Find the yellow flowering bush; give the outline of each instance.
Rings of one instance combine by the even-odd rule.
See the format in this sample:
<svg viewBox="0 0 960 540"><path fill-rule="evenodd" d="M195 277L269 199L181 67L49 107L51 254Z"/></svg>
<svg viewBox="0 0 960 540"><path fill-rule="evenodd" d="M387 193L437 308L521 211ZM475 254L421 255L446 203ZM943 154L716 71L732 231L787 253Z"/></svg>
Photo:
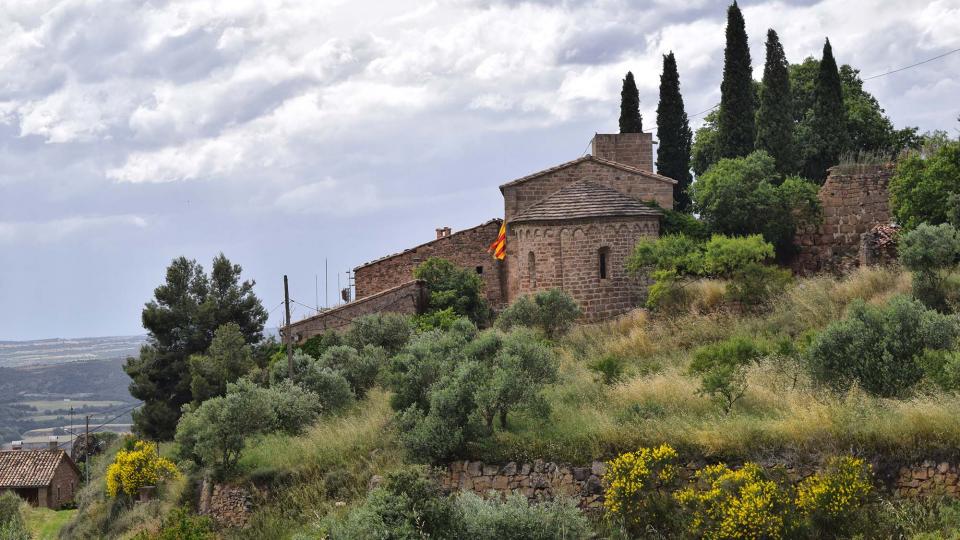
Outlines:
<svg viewBox="0 0 960 540"><path fill-rule="evenodd" d="M705 467L697 472L696 479L700 487L690 487L676 493L676 499L687 510L689 533L694 537L710 540L733 539L757 539L774 540L786 537L794 530L793 509L791 494L777 482L768 478L763 469L755 463L748 463L738 470L732 470L723 464Z"/></svg>
<svg viewBox="0 0 960 540"><path fill-rule="evenodd" d="M677 477L677 452L671 446L664 444L654 448L642 448L634 452L624 453L608 463L604 479L606 486L604 503L608 518L631 531L642 530L647 524L660 525L667 516L673 501L664 491Z"/></svg>
<svg viewBox="0 0 960 540"><path fill-rule="evenodd" d="M174 464L169 460L158 455L157 446L146 441L136 441L132 450L120 450L117 454L115 460L108 468L106 477L107 491L111 497L116 497L122 493L131 496L135 495L142 486L155 486L163 480L176 477L178 472Z"/></svg>
<svg viewBox="0 0 960 540"><path fill-rule="evenodd" d="M822 471L807 478L797 486L797 505L804 516L812 522L813 527L821 531L838 531L853 525L855 515L864 505L873 491L870 466L861 459L848 456L831 459Z"/></svg>

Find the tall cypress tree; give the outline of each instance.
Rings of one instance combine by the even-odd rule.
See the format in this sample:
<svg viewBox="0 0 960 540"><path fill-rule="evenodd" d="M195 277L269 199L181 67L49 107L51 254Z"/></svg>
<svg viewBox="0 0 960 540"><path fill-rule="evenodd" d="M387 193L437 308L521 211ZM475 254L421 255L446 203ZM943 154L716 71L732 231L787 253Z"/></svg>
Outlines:
<svg viewBox="0 0 960 540"><path fill-rule="evenodd" d="M624 79L621 94L621 108L619 121L620 133L638 133L642 132L642 117L639 112L639 93L632 72L628 72Z"/></svg>
<svg viewBox="0 0 960 540"><path fill-rule="evenodd" d="M841 153L848 148L848 137L846 123L846 111L843 101L841 80L828 38L823 48L823 53L815 85L814 100L812 111L811 126L816 140L814 154L807 162L804 173L806 177L822 182L826 177L828 168L837 164Z"/></svg>
<svg viewBox="0 0 960 540"><path fill-rule="evenodd" d="M773 29L769 29L766 44L766 56L759 110L757 114L757 128L756 149L766 151L775 159L777 171L782 175L787 175L795 172L796 164L793 140L794 124L789 77L789 66L777 34Z"/></svg>
<svg viewBox="0 0 960 540"><path fill-rule="evenodd" d="M658 173L674 179L678 182L674 187L674 209L681 211L688 211L691 203L687 190L691 182L690 157L692 134L682 98L676 61L672 51L663 57L663 70L660 81L659 100L657 111L657 129L659 142L656 165Z"/></svg>
<svg viewBox="0 0 960 540"><path fill-rule="evenodd" d="M728 158L743 156L750 153L753 149L755 141L755 109L751 62L744 19L736 1L728 9L723 77L721 88L721 97L718 139L720 157Z"/></svg>

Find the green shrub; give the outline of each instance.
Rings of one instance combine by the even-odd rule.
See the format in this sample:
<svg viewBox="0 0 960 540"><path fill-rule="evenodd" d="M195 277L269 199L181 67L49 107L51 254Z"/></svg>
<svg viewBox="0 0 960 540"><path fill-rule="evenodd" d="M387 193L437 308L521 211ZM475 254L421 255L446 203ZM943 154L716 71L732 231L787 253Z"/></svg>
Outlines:
<svg viewBox="0 0 960 540"><path fill-rule="evenodd" d="M891 209L900 224L909 229L915 228L922 223L939 224L947 222L950 207L946 203L952 195L960 193L960 142L952 141L941 145L927 156L918 153L914 153L899 161L889 186Z"/></svg>
<svg viewBox="0 0 960 540"><path fill-rule="evenodd" d="M756 362L765 352L751 340L743 337L735 337L719 343L698 348L694 352L689 372L701 378L701 392L709 395L719 402L726 413L730 412L735 402L742 397L746 389L746 371L749 365Z"/></svg>
<svg viewBox="0 0 960 540"><path fill-rule="evenodd" d="M225 394L227 383L234 382L250 373L256 366L253 357L252 349L245 341L244 335L238 324L230 322L217 328L210 346L204 355L191 355L188 360L190 375L190 386L194 402L199 403L211 397Z"/></svg>
<svg viewBox="0 0 960 540"><path fill-rule="evenodd" d="M359 398L364 397L369 389L375 384L380 367L380 363L387 355L378 353L379 347L368 346L363 354L358 353L352 346L335 346L328 349L317 362L319 366L329 368L342 374L350 384L354 394Z"/></svg>
<svg viewBox="0 0 960 540"><path fill-rule="evenodd" d="M863 526L862 515L870 497L873 493L872 477L870 467L861 459L845 456L829 460L823 470L803 480L797 487L797 505L802 515L808 522L808 526L816 538L833 538L850 536Z"/></svg>
<svg viewBox="0 0 960 540"><path fill-rule="evenodd" d="M798 528L796 512L789 492L780 481L771 478L769 473L754 463L747 463L737 470L732 470L723 464L708 466L698 471L695 476L696 484L677 493L676 498L686 513L688 533L691 538L701 538L709 540L732 539L780 539L790 537Z"/></svg>
<svg viewBox="0 0 960 540"><path fill-rule="evenodd" d="M328 330L325 332L307 339L298 349L298 350L313 358L320 358L327 349L333 346L342 345L344 341L343 336L339 333L333 330ZM286 351L279 351L284 355Z"/></svg>
<svg viewBox="0 0 960 540"><path fill-rule="evenodd" d="M905 395L923 376L923 358L926 350L946 350L954 348L960 329L956 318L928 310L918 301L901 296L893 298L886 306L878 307L870 306L861 301L854 301L847 317L832 324L816 337L808 351L808 365L815 380L839 390L845 390L855 383L868 392L879 396L890 397Z"/></svg>
<svg viewBox="0 0 960 540"><path fill-rule="evenodd" d="M377 313L355 319L345 336L345 342L356 350L361 351L367 346L374 346L381 347L387 351L389 355L397 354L409 340L412 335L412 326L409 317L396 313Z"/></svg>
<svg viewBox="0 0 960 540"><path fill-rule="evenodd" d="M134 540L215 540L217 536L214 531L214 524L209 517L196 515L189 509L184 507L175 508L165 517L161 528L157 533L152 535L142 532L134 536Z"/></svg>
<svg viewBox="0 0 960 540"><path fill-rule="evenodd" d="M452 500L442 494L438 486L423 467L407 467L387 474L382 484L368 494L363 504L349 513L345 520L332 525L329 537L333 540L363 540L374 538L409 540L428 538L457 538L458 513Z"/></svg>
<svg viewBox="0 0 960 540"><path fill-rule="evenodd" d="M652 529L661 534L672 531L670 525L677 510L674 499L668 493L677 478L678 468L678 454L671 446L664 444L654 448L642 448L635 452L624 453L609 462L604 477L605 490L604 506L607 511L606 517L616 527L633 536L640 535Z"/></svg>
<svg viewBox="0 0 960 540"><path fill-rule="evenodd" d="M17 495L9 491L0 492L0 538L7 540L30 540L32 535L27 531L22 515L20 511L20 507L23 502Z"/></svg>
<svg viewBox="0 0 960 540"><path fill-rule="evenodd" d="M414 270L414 277L425 282L426 287L429 292L428 313L451 308L456 315L468 318L476 324L484 324L489 320L490 311L483 294L483 279L472 270L458 267L448 260L440 258L431 257Z"/></svg>
<svg viewBox="0 0 960 540"><path fill-rule="evenodd" d="M461 317L454 312L453 308L445 308L447 309L432 311L417 315L413 317L413 323L418 332L426 332L432 330L438 330L447 331L452 327L452 325Z"/></svg>
<svg viewBox="0 0 960 540"><path fill-rule="evenodd" d="M546 291L520 297L502 312L496 322L497 327L506 330L516 326L521 326L540 329L548 339L554 339L567 333L582 313L575 301L566 293L557 289Z"/></svg>
<svg viewBox="0 0 960 540"><path fill-rule="evenodd" d="M301 434L305 429L315 421L320 414L328 405L324 404L318 394L291 381L287 380L263 390L274 409L276 420L271 429L293 435Z"/></svg>
<svg viewBox="0 0 960 540"><path fill-rule="evenodd" d="M510 540L576 540L593 538L589 520L582 514L572 502L563 499L534 503L529 502L527 498L517 492L501 500L495 499L484 499L473 493L468 492L457 496L456 501L460 522L458 538Z"/></svg>
<svg viewBox="0 0 960 540"><path fill-rule="evenodd" d="M599 357L588 364L588 368L596 373L603 383L609 385L618 382L622 379L625 368L623 359L617 355L608 353Z"/></svg>
<svg viewBox="0 0 960 540"><path fill-rule="evenodd" d="M348 469L338 468L327 472L323 477L323 488L326 495L331 498L342 500L350 497L355 488L357 483L357 479Z"/></svg>
<svg viewBox="0 0 960 540"><path fill-rule="evenodd" d="M317 395L324 413L336 413L345 409L354 403L355 396L349 382L340 372L320 365L313 365L302 375L299 384L311 392Z"/></svg>
<svg viewBox="0 0 960 540"><path fill-rule="evenodd" d="M942 311L948 311L948 292L945 285L950 272L955 269L960 256L960 232L952 226L946 223L934 226L923 223L900 237L899 245L899 259L904 266L914 272L913 281L913 295L928 307Z"/></svg>

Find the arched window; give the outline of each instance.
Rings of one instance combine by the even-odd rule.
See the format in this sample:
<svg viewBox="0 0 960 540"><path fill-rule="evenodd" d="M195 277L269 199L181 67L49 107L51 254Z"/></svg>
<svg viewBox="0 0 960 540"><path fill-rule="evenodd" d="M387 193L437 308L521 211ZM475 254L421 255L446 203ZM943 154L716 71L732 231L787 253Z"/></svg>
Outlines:
<svg viewBox="0 0 960 540"><path fill-rule="evenodd" d="M609 259L610 249L607 247L603 247L599 249L598 254L599 264L598 271L600 279L607 279L609 275Z"/></svg>
<svg viewBox="0 0 960 540"><path fill-rule="evenodd" d="M528 254L528 286L531 291L536 288L537 279L536 274L536 258L534 252L530 251Z"/></svg>

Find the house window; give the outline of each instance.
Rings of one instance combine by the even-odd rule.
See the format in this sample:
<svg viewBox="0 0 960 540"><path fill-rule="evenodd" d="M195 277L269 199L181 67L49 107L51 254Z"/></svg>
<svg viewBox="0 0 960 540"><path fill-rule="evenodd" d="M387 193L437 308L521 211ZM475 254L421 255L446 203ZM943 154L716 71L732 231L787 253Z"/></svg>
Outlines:
<svg viewBox="0 0 960 540"><path fill-rule="evenodd" d="M604 247L599 250L599 279L608 279L609 247Z"/></svg>
<svg viewBox="0 0 960 540"><path fill-rule="evenodd" d="M61 498L61 490L60 486L57 486L57 499L56 497L57 502L59 502Z"/></svg>
<svg viewBox="0 0 960 540"><path fill-rule="evenodd" d="M528 285L531 290L536 288L536 260L534 252L528 252Z"/></svg>
<svg viewBox="0 0 960 540"><path fill-rule="evenodd" d="M484 270L484 267L482 266L476 266L475 270L478 275L482 275Z"/></svg>

